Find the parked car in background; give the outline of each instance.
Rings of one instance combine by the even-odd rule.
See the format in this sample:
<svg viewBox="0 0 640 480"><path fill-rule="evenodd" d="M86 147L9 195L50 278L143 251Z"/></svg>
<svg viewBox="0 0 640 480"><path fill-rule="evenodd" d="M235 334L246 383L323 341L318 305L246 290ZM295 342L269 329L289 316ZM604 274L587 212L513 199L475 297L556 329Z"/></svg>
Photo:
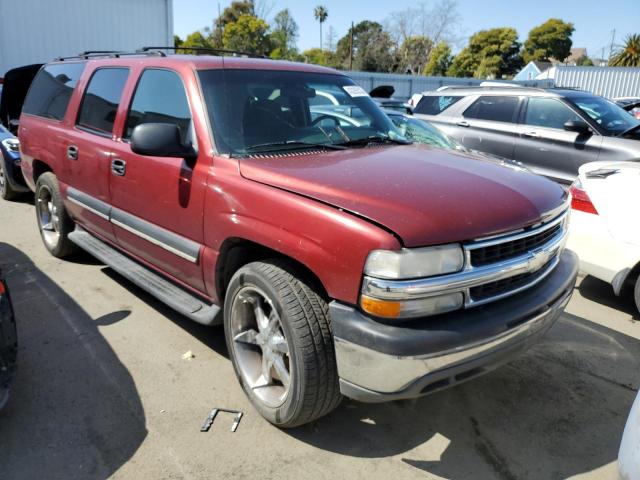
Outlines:
<svg viewBox="0 0 640 480"><path fill-rule="evenodd" d="M640 392L636 397L629 414L624 430L618 456L618 471L620 480L634 480L640 478Z"/></svg>
<svg viewBox="0 0 640 480"><path fill-rule="evenodd" d="M460 153L470 156L477 157L499 163L506 166L524 171L529 171L524 165L519 162L483 152L468 149L426 121L411 115L407 115L397 111L384 109L384 111L403 135L408 139L414 142L428 145L449 150L454 150Z"/></svg>
<svg viewBox="0 0 640 480"><path fill-rule="evenodd" d="M19 141L15 136L22 105L28 89L34 77L41 65L31 65L10 70L6 74L0 92L0 197L6 200L15 199L21 193L29 191L22 174L21 167Z"/></svg>
<svg viewBox="0 0 640 480"><path fill-rule="evenodd" d="M0 125L0 197L6 200L10 200L14 199L22 192L28 192L29 188L25 184L21 169L19 142L17 138L7 130L4 126Z"/></svg>
<svg viewBox="0 0 640 480"><path fill-rule="evenodd" d="M379 402L420 396L466 381L499 366L535 343L554 323L569 300L575 284L578 262L574 253L564 249L568 225L568 194L560 185L525 171L409 142L362 88L340 72L313 65L252 58L172 55L152 51L145 54L94 54L56 60L43 68L33 82L19 123L24 177L35 193L36 220L45 246L55 257L64 257L81 247L185 316L203 324L223 323L230 359L246 395L265 419L284 428L312 421L336 408L343 395L362 401ZM358 120L350 122L316 110L320 108L359 112Z"/></svg>
<svg viewBox="0 0 640 480"><path fill-rule="evenodd" d="M637 119L640 120L640 98L634 97L622 97L624 98L613 99L618 105Z"/></svg>
<svg viewBox="0 0 640 480"><path fill-rule="evenodd" d="M638 310L640 311L640 225L638 219L638 207L640 203L640 163L630 162L596 162L582 165L577 179L570 188L572 199L572 218L568 246L578 254L581 268L584 272L611 284L616 295L624 293L627 289L633 293Z"/></svg>
<svg viewBox="0 0 640 480"><path fill-rule="evenodd" d="M9 292L1 270L0 272L0 410L5 406L8 400L10 391L10 386L16 366L17 348L17 331L14 313Z"/></svg>
<svg viewBox="0 0 640 480"><path fill-rule="evenodd" d="M574 180L581 165L597 160L620 161L634 161L640 159L640 122L629 115L617 105L603 98L583 91L556 89L541 89L512 86L496 87L449 87L425 94L413 111L415 115L430 122L468 148L494 154L521 162L535 172L568 184Z"/></svg>
<svg viewBox="0 0 640 480"><path fill-rule="evenodd" d="M369 93L371 97L380 107L397 111L408 114L412 114L412 108L406 99L394 98L395 88L389 85L383 85L372 89Z"/></svg>

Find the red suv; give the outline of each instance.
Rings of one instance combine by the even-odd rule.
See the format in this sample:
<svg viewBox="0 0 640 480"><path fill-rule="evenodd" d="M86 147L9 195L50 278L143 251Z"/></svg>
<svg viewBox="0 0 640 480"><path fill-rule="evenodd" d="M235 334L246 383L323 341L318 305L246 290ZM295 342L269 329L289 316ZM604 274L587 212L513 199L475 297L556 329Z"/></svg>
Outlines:
<svg viewBox="0 0 640 480"><path fill-rule="evenodd" d="M35 192L37 219L45 246L56 257L68 256L79 246L192 320L205 324L223 323L230 356L241 385L258 411L269 421L285 428L311 421L335 409L343 395L362 401L377 402L418 396L457 384L487 371L533 344L553 324L571 296L577 272L576 255L564 249L568 218L568 196L560 186L511 165L408 142L360 86L340 72L318 66L249 58L170 55L152 51L139 55L91 54L53 61L42 68L32 84L24 104L19 129L25 179Z"/></svg>

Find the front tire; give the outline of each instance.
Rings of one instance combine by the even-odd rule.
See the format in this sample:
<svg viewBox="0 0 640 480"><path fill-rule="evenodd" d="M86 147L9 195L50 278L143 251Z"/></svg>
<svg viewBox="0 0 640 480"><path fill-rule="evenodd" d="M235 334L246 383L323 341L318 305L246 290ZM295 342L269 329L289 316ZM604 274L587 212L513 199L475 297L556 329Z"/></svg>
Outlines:
<svg viewBox="0 0 640 480"><path fill-rule="evenodd" d="M327 303L310 285L291 263L277 259L245 265L235 273L230 282L225 299L224 320L226 341L235 372L246 394L254 406L265 419L278 427L289 428L307 423L327 414L338 406L342 398L339 392L337 371Z"/></svg>
<svg viewBox="0 0 640 480"><path fill-rule="evenodd" d="M4 159L2 159L2 154L0 151L0 197L5 200L13 200L17 198L19 194L12 188L7 177L6 169Z"/></svg>
<svg viewBox="0 0 640 480"><path fill-rule="evenodd" d="M51 172L46 172L39 176L36 183L35 198L36 215L39 229L44 245L51 254L58 258L68 257L78 251L78 247L68 239L68 234L74 230L75 224L64 208L56 176Z"/></svg>

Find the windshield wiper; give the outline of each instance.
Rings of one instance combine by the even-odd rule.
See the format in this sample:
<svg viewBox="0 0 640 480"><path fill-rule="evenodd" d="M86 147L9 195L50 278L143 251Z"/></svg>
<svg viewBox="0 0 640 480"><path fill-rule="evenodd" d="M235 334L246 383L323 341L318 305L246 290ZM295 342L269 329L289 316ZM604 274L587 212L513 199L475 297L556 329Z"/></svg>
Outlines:
<svg viewBox="0 0 640 480"><path fill-rule="evenodd" d="M636 125L631 127L616 135L616 136L621 137L622 137L627 134L630 133L640 127L640 123Z"/></svg>
<svg viewBox="0 0 640 480"><path fill-rule="evenodd" d="M408 145L414 143L406 140L395 139L385 135L373 135L357 139L354 139L336 144L335 145L347 147L348 146L354 146L361 145L365 146L374 143L390 143L400 145Z"/></svg>
<svg viewBox="0 0 640 480"><path fill-rule="evenodd" d="M299 141L283 141L279 142L270 142L259 144L249 146L245 148L245 152L249 153L268 152L273 152L281 150L292 150L304 148L322 148L332 150L342 150L346 148L340 145Z"/></svg>

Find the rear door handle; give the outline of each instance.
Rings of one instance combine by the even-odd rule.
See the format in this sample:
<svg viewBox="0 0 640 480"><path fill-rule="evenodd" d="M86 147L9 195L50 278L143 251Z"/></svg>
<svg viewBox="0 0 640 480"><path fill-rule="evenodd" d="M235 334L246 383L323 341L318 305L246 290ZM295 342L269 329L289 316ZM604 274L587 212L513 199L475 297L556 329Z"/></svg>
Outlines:
<svg viewBox="0 0 640 480"><path fill-rule="evenodd" d="M466 121L460 121L456 123L458 124L457 125L461 127L468 127L471 125Z"/></svg>
<svg viewBox="0 0 640 480"><path fill-rule="evenodd" d="M117 158L113 158L111 164L111 169L113 173L114 174L118 176L124 176L126 172L126 163L124 160Z"/></svg>
<svg viewBox="0 0 640 480"><path fill-rule="evenodd" d="M78 158L78 147L74 145L71 145L67 147L67 159L72 160L77 160Z"/></svg>
<svg viewBox="0 0 640 480"><path fill-rule="evenodd" d="M539 138L540 136L537 132L533 131L529 132L526 132L522 134L526 137L533 138Z"/></svg>

